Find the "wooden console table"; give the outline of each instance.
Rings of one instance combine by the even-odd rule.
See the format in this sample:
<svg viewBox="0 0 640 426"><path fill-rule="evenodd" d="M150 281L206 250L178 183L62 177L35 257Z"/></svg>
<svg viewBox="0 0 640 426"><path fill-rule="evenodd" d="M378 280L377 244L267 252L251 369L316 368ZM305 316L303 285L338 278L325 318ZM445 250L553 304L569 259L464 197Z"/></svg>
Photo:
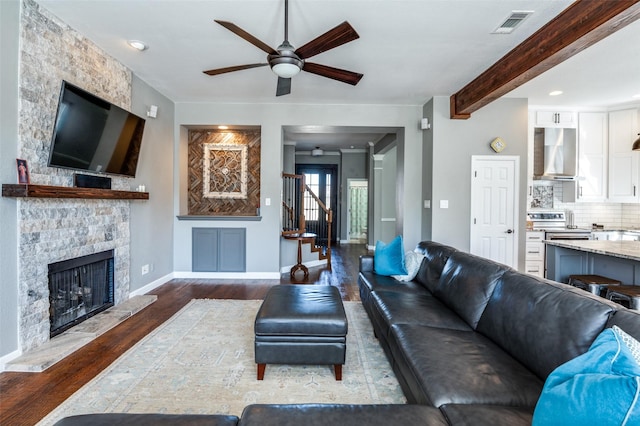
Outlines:
<svg viewBox="0 0 640 426"><path fill-rule="evenodd" d="M290 276L293 281L296 281L295 275L297 271L302 270L304 274L303 281L307 281L309 277L309 273L308 269L302 262L302 243L313 243L316 237L316 234L310 233L302 233L300 234L294 234L284 235L284 238L290 240L296 240L298 244L297 255L297 264L292 267L290 271Z"/></svg>
<svg viewBox="0 0 640 426"><path fill-rule="evenodd" d="M149 192L127 191L104 189L69 187L43 185L20 184L2 184L2 197L30 198L65 198L88 199L108 199L149 200Z"/></svg>

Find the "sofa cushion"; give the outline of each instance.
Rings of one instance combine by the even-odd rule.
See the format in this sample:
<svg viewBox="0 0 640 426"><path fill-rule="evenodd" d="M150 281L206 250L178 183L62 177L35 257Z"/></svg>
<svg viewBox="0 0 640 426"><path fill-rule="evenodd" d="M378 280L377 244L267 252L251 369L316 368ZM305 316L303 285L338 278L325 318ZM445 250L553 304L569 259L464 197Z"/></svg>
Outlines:
<svg viewBox="0 0 640 426"><path fill-rule="evenodd" d="M110 426L114 425L125 426L129 425L134 426L153 426L157 425L162 426L232 426L238 424L238 417L227 415L203 415L185 414L181 415L175 414L144 414L122 413L102 413L98 414L77 415L64 418L57 422L54 426Z"/></svg>
<svg viewBox="0 0 640 426"><path fill-rule="evenodd" d="M376 314L381 329L385 330L388 335L388 330L391 325L405 323L429 326L443 328L448 328L466 331L471 331L469 325L440 301L427 293L421 294L417 294L393 292L377 291L372 295L376 309Z"/></svg>
<svg viewBox="0 0 640 426"><path fill-rule="evenodd" d="M423 286L431 292L433 292L437 286L444 267L451 254L457 251L455 248L431 241L423 241L418 244L415 251L423 254L425 258L414 280L418 283Z"/></svg>
<svg viewBox="0 0 640 426"><path fill-rule="evenodd" d="M302 404L268 405L254 404L244 408L239 425L244 426L273 426L294 425L317 426L333 425L348 426L405 426L409 425L446 426L447 422L437 408L417 405L396 404L362 405L332 404Z"/></svg>
<svg viewBox="0 0 640 426"><path fill-rule="evenodd" d="M587 351L592 342L604 328L614 308L608 301L567 285L548 285L546 280L508 270L500 279L476 329L490 338L506 351L529 368L543 380L557 367L567 361Z"/></svg>
<svg viewBox="0 0 640 426"><path fill-rule="evenodd" d="M500 425L511 426L530 426L533 415L533 409L522 407L511 407L491 405L457 404L447 404L440 407L441 410L450 424L457 426L496 426Z"/></svg>
<svg viewBox="0 0 640 426"><path fill-rule="evenodd" d="M630 425L640 424L640 367L632 352L624 340L626 334L615 327L606 329L600 334L588 352L560 366L549 375L534 413L533 425L562 425L566 424L597 425Z"/></svg>
<svg viewBox="0 0 640 426"><path fill-rule="evenodd" d="M637 340L640 340L640 312L632 310L619 306L619 309L613 313L608 322L606 327L611 327L616 325Z"/></svg>
<svg viewBox="0 0 640 426"><path fill-rule="evenodd" d="M374 269L375 273L386 276L395 275L403 275L407 274L404 263L404 249L402 237L399 235L387 244L381 241L377 241L374 254Z"/></svg>
<svg viewBox="0 0 640 426"><path fill-rule="evenodd" d="M433 293L437 297L464 319L471 327L475 329L480 318L499 278L510 268L504 265L476 256L467 253L456 251L450 255L445 265L438 284Z"/></svg>
<svg viewBox="0 0 640 426"><path fill-rule="evenodd" d="M390 276L386 276L378 275L373 272L361 272L359 275L359 285L364 285L371 291L392 291L414 293L428 293L423 287L414 282L402 282L395 279Z"/></svg>
<svg viewBox="0 0 640 426"><path fill-rule="evenodd" d="M396 324L391 327L389 341L393 340L392 348L396 372L404 376L407 386L404 390L408 400L438 407L444 404L489 404L534 407L544 383L534 374L483 335L476 332L445 329L409 324Z"/></svg>

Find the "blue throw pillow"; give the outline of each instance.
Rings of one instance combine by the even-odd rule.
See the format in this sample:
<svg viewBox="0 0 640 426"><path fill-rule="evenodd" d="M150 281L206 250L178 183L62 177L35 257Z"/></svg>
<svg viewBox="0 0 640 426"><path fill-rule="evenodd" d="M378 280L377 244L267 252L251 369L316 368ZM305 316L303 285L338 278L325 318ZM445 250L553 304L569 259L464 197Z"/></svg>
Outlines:
<svg viewBox="0 0 640 426"><path fill-rule="evenodd" d="M404 249L402 237L398 236L388 244L386 244L380 241L377 241L374 255L374 270L376 274L385 276L398 275L406 275L407 273L404 262Z"/></svg>
<svg viewBox="0 0 640 426"><path fill-rule="evenodd" d="M580 425L640 425L640 367L629 346L622 339L631 337L615 326L603 331L594 342L588 352L556 368L547 378L541 395L535 408L532 426L565 425L571 424Z"/></svg>

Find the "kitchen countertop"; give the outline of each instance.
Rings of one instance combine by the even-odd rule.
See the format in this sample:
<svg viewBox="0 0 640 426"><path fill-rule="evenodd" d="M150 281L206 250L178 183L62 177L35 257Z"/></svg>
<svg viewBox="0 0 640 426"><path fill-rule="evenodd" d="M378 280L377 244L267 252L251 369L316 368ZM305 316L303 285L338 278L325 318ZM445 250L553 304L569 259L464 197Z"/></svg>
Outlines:
<svg viewBox="0 0 640 426"><path fill-rule="evenodd" d="M549 245L606 255L638 261L640 261L640 241L621 241L599 240L545 240L544 242Z"/></svg>

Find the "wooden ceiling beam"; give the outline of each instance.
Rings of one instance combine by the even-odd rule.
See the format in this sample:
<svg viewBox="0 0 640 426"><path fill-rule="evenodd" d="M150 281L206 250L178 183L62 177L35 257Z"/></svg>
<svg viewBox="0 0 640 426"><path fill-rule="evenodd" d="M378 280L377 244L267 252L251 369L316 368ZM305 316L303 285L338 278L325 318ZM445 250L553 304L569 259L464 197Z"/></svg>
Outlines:
<svg viewBox="0 0 640 426"><path fill-rule="evenodd" d="M450 98L450 115L452 119L467 119L474 112L523 84L636 20L640 18L640 0L578 0L507 54Z"/></svg>

